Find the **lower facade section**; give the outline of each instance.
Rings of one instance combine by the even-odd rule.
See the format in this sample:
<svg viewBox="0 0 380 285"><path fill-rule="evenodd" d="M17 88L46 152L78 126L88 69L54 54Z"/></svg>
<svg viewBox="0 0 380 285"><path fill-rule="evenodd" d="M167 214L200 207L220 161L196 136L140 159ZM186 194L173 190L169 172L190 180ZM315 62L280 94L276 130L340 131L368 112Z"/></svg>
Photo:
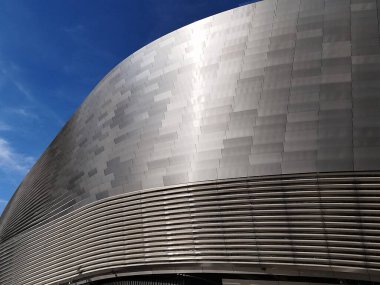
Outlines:
<svg viewBox="0 0 380 285"><path fill-rule="evenodd" d="M137 276L127 277L117 277L105 280L97 281L90 281L83 284L101 285L339 285L378 285L378 282L350 280L332 278L314 277L296 277L267 275L263 276L255 275L242 275L204 274L176 274L164 275Z"/></svg>
<svg viewBox="0 0 380 285"><path fill-rule="evenodd" d="M162 275L142 276L138 276L126 278L115 278L107 280L90 282L86 284L101 285L222 285L223 283L221 276L213 274L178 274L174 275Z"/></svg>
<svg viewBox="0 0 380 285"><path fill-rule="evenodd" d="M297 281L289 279L272 279L273 280L268 279L264 280L257 279L253 280L247 279L223 279L222 284L225 285L338 285L336 284L345 285L378 285L378 282L359 281L349 280L335 279L313 278L309 279L305 278L301 278Z"/></svg>
<svg viewBox="0 0 380 285"><path fill-rule="evenodd" d="M112 197L83 207L54 220L36 226L0 244L0 285L85 284L117 277L130 278L134 276L214 274L228 280L244 275L279 276L303 278L328 278L332 280L347 280L377 282L380 278L380 172L336 172L258 177L253 177L213 181L144 190ZM235 282L223 284L257 284Z"/></svg>

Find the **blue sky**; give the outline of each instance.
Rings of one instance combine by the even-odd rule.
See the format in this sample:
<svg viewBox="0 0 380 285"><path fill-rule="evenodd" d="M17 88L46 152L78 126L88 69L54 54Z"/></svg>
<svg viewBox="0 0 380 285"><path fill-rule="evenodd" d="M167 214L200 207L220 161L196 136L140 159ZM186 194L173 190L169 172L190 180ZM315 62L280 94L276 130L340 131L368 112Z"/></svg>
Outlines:
<svg viewBox="0 0 380 285"><path fill-rule="evenodd" d="M0 213L29 169L100 79L119 62L144 45L167 33L199 19L248 3L250 1L225 0L50 0L1 0L0 5Z"/></svg>

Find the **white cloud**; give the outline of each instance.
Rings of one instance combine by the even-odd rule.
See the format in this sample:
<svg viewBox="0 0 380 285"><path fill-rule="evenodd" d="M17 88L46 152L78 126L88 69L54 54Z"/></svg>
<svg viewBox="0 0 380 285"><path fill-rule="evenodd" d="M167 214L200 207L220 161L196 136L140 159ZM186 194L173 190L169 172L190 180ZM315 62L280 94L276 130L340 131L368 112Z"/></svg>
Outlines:
<svg viewBox="0 0 380 285"><path fill-rule="evenodd" d="M5 139L1 138L0 139L0 170L7 172L14 171L24 173L29 170L29 169L32 165L33 164L35 159L33 157L22 154L15 151Z"/></svg>

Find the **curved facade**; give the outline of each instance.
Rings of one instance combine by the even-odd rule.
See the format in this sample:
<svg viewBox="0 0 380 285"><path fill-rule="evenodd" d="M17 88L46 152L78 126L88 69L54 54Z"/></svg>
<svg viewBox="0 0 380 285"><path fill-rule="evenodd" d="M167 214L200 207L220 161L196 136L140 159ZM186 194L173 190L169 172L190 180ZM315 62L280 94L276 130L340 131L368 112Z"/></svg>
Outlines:
<svg viewBox="0 0 380 285"><path fill-rule="evenodd" d="M207 18L173 32L144 47L120 63L100 82L46 150L22 182L0 219L0 284L83 284L102 279L131 276L159 276L163 274L216 274L227 284L251 284L231 279L247 279L316 280L322 276L332 282L348 280L379 281L380 277L380 50L378 10L380 4L373 0L265 0Z"/></svg>

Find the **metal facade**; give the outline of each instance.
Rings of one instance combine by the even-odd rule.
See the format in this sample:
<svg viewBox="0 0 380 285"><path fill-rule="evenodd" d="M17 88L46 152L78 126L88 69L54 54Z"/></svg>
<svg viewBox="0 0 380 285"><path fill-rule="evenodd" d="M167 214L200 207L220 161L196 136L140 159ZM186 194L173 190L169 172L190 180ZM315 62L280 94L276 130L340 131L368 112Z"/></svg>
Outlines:
<svg viewBox="0 0 380 285"><path fill-rule="evenodd" d="M22 182L0 219L0 284L57 284L116 273L134 275L152 273L197 272L249 273L339 277L373 281L380 279L380 50L378 10L380 3L373 0L265 0L207 18L173 32L140 49L117 66L100 82L53 141Z"/></svg>

